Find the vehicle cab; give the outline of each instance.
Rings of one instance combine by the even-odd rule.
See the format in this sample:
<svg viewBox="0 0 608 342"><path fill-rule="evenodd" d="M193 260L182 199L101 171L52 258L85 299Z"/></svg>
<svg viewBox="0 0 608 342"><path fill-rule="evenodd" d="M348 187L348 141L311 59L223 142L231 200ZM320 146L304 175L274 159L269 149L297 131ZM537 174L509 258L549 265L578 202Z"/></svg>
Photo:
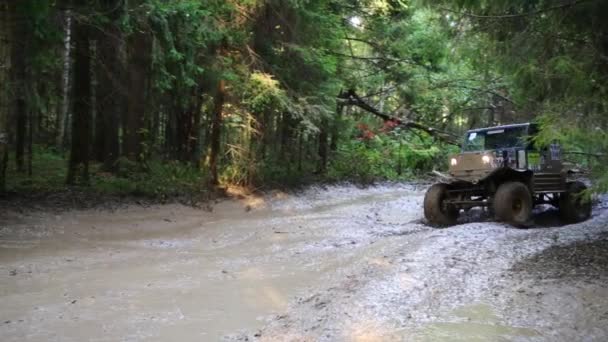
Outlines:
<svg viewBox="0 0 608 342"><path fill-rule="evenodd" d="M520 171L534 171L549 170L556 168L555 172L559 172L559 165L547 162L553 160L557 161L561 159L559 145L555 144L551 146L551 156L547 159L544 153L537 149L533 140L538 131L537 125L529 123L517 124L470 130L466 134L462 146L461 153L450 157L450 163L449 172L452 177L469 181L477 181L487 176L497 169L502 168L509 168Z"/></svg>

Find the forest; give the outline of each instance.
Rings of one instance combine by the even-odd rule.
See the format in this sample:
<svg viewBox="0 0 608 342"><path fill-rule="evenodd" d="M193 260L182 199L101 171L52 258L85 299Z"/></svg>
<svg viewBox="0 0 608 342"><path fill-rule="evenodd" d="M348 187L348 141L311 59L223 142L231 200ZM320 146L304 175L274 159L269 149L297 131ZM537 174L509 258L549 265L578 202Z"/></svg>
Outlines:
<svg viewBox="0 0 608 342"><path fill-rule="evenodd" d="M0 0L0 342L66 341L608 341L608 0Z"/></svg>
<svg viewBox="0 0 608 342"><path fill-rule="evenodd" d="M72 187L98 193L163 197L230 184L256 188L299 185L312 182L410 180L447 167L448 154L457 152L460 138L467 129L535 120L542 127L541 141L561 140L569 159L591 174L597 192L608 190L608 1L600 0L172 0L3 0L0 6L0 194L58 192Z"/></svg>

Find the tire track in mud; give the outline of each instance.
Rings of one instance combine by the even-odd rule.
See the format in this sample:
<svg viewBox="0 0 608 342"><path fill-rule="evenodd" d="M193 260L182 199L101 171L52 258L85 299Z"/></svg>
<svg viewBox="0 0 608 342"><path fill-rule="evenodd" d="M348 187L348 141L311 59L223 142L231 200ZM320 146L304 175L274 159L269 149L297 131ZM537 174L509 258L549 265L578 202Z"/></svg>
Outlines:
<svg viewBox="0 0 608 342"><path fill-rule="evenodd" d="M592 220L571 226L518 229L494 222L467 223L444 230L430 229L416 221L399 225L370 220L375 230L369 234L377 238L370 243L382 246L363 256L361 262L353 265L342 279L327 287L315 289L310 296L299 298L292 303L287 313L277 317L256 334L233 335L230 339L271 341L278 340L317 341L390 340L425 341L448 340L490 340L539 341L576 340L603 341L608 339L608 272L601 260L608 260L608 250L600 247L608 245L608 211L598 205ZM581 262L563 263L573 257L571 253L579 253ZM379 207L372 206L373 217L377 217ZM539 214L540 225L546 225L546 218ZM560 265L566 269L556 273ZM554 272L552 277L545 272Z"/></svg>
<svg viewBox="0 0 608 342"><path fill-rule="evenodd" d="M420 340L561 340L564 336L572 340L606 340L606 278L602 271L608 216L607 208L598 205L590 222L556 228L551 211L537 215L540 228L520 230L489 221L481 211L471 211L454 228L436 229L423 225L421 205L424 186L394 184L364 189L348 186L313 187L301 193L265 198L262 206L251 209L248 203L229 201L218 204L212 213L174 205L127 209L109 213L89 211L12 217L0 224L0 272L9 275L0 278L1 318L11 323L0 325L0 341L79 341L95 336L104 341L128 340L217 340L229 333L227 340L285 341Z"/></svg>

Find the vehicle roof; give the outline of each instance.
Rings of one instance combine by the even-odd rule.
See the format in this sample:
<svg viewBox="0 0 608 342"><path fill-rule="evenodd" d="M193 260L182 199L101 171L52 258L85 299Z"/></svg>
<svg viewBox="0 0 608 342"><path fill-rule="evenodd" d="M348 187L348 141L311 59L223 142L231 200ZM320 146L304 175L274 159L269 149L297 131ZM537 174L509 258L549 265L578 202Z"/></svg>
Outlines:
<svg viewBox="0 0 608 342"><path fill-rule="evenodd" d="M527 122L529 123L524 123L505 125L497 126L468 130L467 133L476 132L482 132L490 130L505 129L517 128L522 127L526 127L531 125L531 123Z"/></svg>

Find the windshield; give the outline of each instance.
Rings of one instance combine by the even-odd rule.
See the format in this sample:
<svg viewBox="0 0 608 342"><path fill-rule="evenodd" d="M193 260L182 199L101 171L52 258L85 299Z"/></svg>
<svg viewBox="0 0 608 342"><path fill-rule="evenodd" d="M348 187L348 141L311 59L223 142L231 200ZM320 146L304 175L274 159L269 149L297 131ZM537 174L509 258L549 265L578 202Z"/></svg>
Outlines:
<svg viewBox="0 0 608 342"><path fill-rule="evenodd" d="M492 129L484 131L474 132L469 132L462 151L468 152L472 151L493 150L505 148L522 147L526 147L527 126L521 126L523 127L518 127L502 129Z"/></svg>

